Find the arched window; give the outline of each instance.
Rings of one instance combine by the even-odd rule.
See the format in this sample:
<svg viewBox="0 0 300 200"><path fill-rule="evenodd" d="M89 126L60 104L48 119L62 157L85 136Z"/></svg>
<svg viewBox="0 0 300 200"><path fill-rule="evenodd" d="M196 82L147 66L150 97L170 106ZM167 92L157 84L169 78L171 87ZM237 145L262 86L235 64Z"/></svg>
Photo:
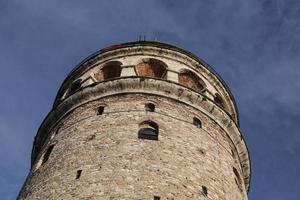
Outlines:
<svg viewBox="0 0 300 200"><path fill-rule="evenodd" d="M150 112L154 112L155 110L155 105L152 103L149 103L145 104L145 110Z"/></svg>
<svg viewBox="0 0 300 200"><path fill-rule="evenodd" d="M139 124L138 138L141 139L154 140L158 140L159 131L159 127L155 122L151 121L145 121Z"/></svg>
<svg viewBox="0 0 300 200"><path fill-rule="evenodd" d="M200 120L198 118L194 117L193 120L193 124L198 128L202 128L202 124Z"/></svg>
<svg viewBox="0 0 300 200"><path fill-rule="evenodd" d="M178 74L178 77L179 83L194 90L198 92L201 92L206 86L202 79L200 79L194 72L187 70L185 70Z"/></svg>
<svg viewBox="0 0 300 200"><path fill-rule="evenodd" d="M82 79L78 79L72 83L68 91L67 96L71 95L78 91L81 87L82 83Z"/></svg>
<svg viewBox="0 0 300 200"><path fill-rule="evenodd" d="M214 97L214 100L216 104L223 108L225 108L225 104L221 96L217 93L216 93Z"/></svg>
<svg viewBox="0 0 300 200"><path fill-rule="evenodd" d="M104 65L99 71L94 74L94 78L99 82L104 80L109 79L120 77L121 73L121 67L122 63L117 61L113 61Z"/></svg>
<svg viewBox="0 0 300 200"><path fill-rule="evenodd" d="M42 164L46 163L48 160L54 147L54 144L53 144L49 146L45 154L44 153Z"/></svg>
<svg viewBox="0 0 300 200"><path fill-rule="evenodd" d="M166 76L166 71L167 65L165 64L161 61L155 59L149 58L147 59L143 59L143 62L139 63L136 67L136 69L138 76L142 76L159 78L164 79Z"/></svg>
<svg viewBox="0 0 300 200"><path fill-rule="evenodd" d="M235 179L236 183L241 190L242 188L242 180L239 174L239 173L235 167L233 167L233 172L235 176Z"/></svg>

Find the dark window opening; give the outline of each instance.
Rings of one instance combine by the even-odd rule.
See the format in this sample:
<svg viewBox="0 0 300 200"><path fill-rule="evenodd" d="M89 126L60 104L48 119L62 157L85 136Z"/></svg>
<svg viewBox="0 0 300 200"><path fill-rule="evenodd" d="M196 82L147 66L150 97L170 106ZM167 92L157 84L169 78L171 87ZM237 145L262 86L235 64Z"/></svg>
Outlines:
<svg viewBox="0 0 300 200"><path fill-rule="evenodd" d="M113 78L120 77L121 72L121 68L120 65L115 64L111 64L109 65L108 65L103 68L102 69L104 75L104 79L108 79Z"/></svg>
<svg viewBox="0 0 300 200"><path fill-rule="evenodd" d="M138 132L138 138L141 139L154 140L158 140L159 130L159 129L158 125L154 122L150 121L145 121L147 122L143 122L140 124L140 128Z"/></svg>
<svg viewBox="0 0 300 200"><path fill-rule="evenodd" d="M68 92L68 96L73 94L78 91L81 87L82 83L82 79L77 79L79 80L74 81L71 85Z"/></svg>
<svg viewBox="0 0 300 200"><path fill-rule="evenodd" d="M216 93L214 97L214 100L216 104L223 108L225 108L225 105L223 100L221 96L217 93Z"/></svg>
<svg viewBox="0 0 300 200"><path fill-rule="evenodd" d="M208 190L206 186L202 186L202 194L207 197L208 195Z"/></svg>
<svg viewBox="0 0 300 200"><path fill-rule="evenodd" d="M158 140L158 135L156 131L157 130L155 130L151 128L143 128L139 130L138 134L138 138L141 139L156 140Z"/></svg>
<svg viewBox="0 0 300 200"><path fill-rule="evenodd" d="M97 115L102 115L104 112L104 106L100 106L99 108L98 106Z"/></svg>
<svg viewBox="0 0 300 200"><path fill-rule="evenodd" d="M83 170L77 170L76 177L76 179L79 179L81 175L82 171Z"/></svg>
<svg viewBox="0 0 300 200"><path fill-rule="evenodd" d="M145 110L150 112L154 112L155 110L155 105L152 103L147 103L145 106Z"/></svg>
<svg viewBox="0 0 300 200"><path fill-rule="evenodd" d="M202 128L202 124L200 120L198 118L194 117L193 120L193 124L198 128Z"/></svg>
<svg viewBox="0 0 300 200"><path fill-rule="evenodd" d="M152 199L156 200L160 200L160 196L154 196L154 198Z"/></svg>
<svg viewBox="0 0 300 200"><path fill-rule="evenodd" d="M50 145L47 150L43 157L43 160L42 164L43 164L47 162L54 147L54 145Z"/></svg>

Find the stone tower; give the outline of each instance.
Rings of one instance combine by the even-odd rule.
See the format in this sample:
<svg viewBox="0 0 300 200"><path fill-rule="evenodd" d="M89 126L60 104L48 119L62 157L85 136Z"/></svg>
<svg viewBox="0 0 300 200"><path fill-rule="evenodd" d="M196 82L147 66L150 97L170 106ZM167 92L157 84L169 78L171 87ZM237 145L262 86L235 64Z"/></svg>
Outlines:
<svg viewBox="0 0 300 200"><path fill-rule="evenodd" d="M69 199L138 200L183 200L187 199L234 200L246 200L250 179L250 163L248 151L239 128L238 112L232 95L228 87L212 68L194 55L180 48L159 42L141 41L116 45L100 50L81 62L67 77L59 90L52 109L41 125L34 141L31 160L31 170L17 199L65 200Z"/></svg>

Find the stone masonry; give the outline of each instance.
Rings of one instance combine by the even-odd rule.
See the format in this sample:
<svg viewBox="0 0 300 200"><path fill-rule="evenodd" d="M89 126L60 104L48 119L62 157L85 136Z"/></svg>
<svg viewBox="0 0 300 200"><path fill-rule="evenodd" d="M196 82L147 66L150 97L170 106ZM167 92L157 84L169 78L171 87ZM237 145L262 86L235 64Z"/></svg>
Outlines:
<svg viewBox="0 0 300 200"><path fill-rule="evenodd" d="M137 200L183 200L187 199L216 200L247 200L250 182L250 161L247 148L239 129L238 112L232 95L222 79L204 62L185 50L163 43L142 41L116 45L100 50L80 63L67 77L60 88L52 109L41 125L35 138L32 153L32 164L30 172L17 199L66 200L70 199Z"/></svg>

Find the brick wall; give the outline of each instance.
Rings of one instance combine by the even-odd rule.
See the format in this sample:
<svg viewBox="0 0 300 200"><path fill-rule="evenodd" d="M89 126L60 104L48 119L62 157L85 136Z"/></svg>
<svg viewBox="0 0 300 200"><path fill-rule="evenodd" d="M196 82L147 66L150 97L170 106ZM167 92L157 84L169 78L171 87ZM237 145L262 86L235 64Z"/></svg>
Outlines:
<svg viewBox="0 0 300 200"><path fill-rule="evenodd" d="M87 103L79 107L59 122L52 132L52 139L45 145L31 171L20 195L19 199L135 199L152 199L156 196L160 196L162 200L167 199L183 200L187 199L242 200L247 199L244 183L238 185L233 171L233 167L241 174L240 162L237 158L234 146L224 130L208 116L189 106L170 99L153 95L131 94L124 94L104 98L99 100ZM159 141L138 139L137 135L140 123L147 120L155 121L159 126ZM51 143L55 145L46 163L40 164L47 149ZM145 112L145 104L150 102L156 105L155 112ZM202 129L193 125L193 117L200 118L202 125ZM97 115L97 107L105 105L103 115ZM82 171L78 178L78 170ZM207 196L204 192L207 187Z"/></svg>

